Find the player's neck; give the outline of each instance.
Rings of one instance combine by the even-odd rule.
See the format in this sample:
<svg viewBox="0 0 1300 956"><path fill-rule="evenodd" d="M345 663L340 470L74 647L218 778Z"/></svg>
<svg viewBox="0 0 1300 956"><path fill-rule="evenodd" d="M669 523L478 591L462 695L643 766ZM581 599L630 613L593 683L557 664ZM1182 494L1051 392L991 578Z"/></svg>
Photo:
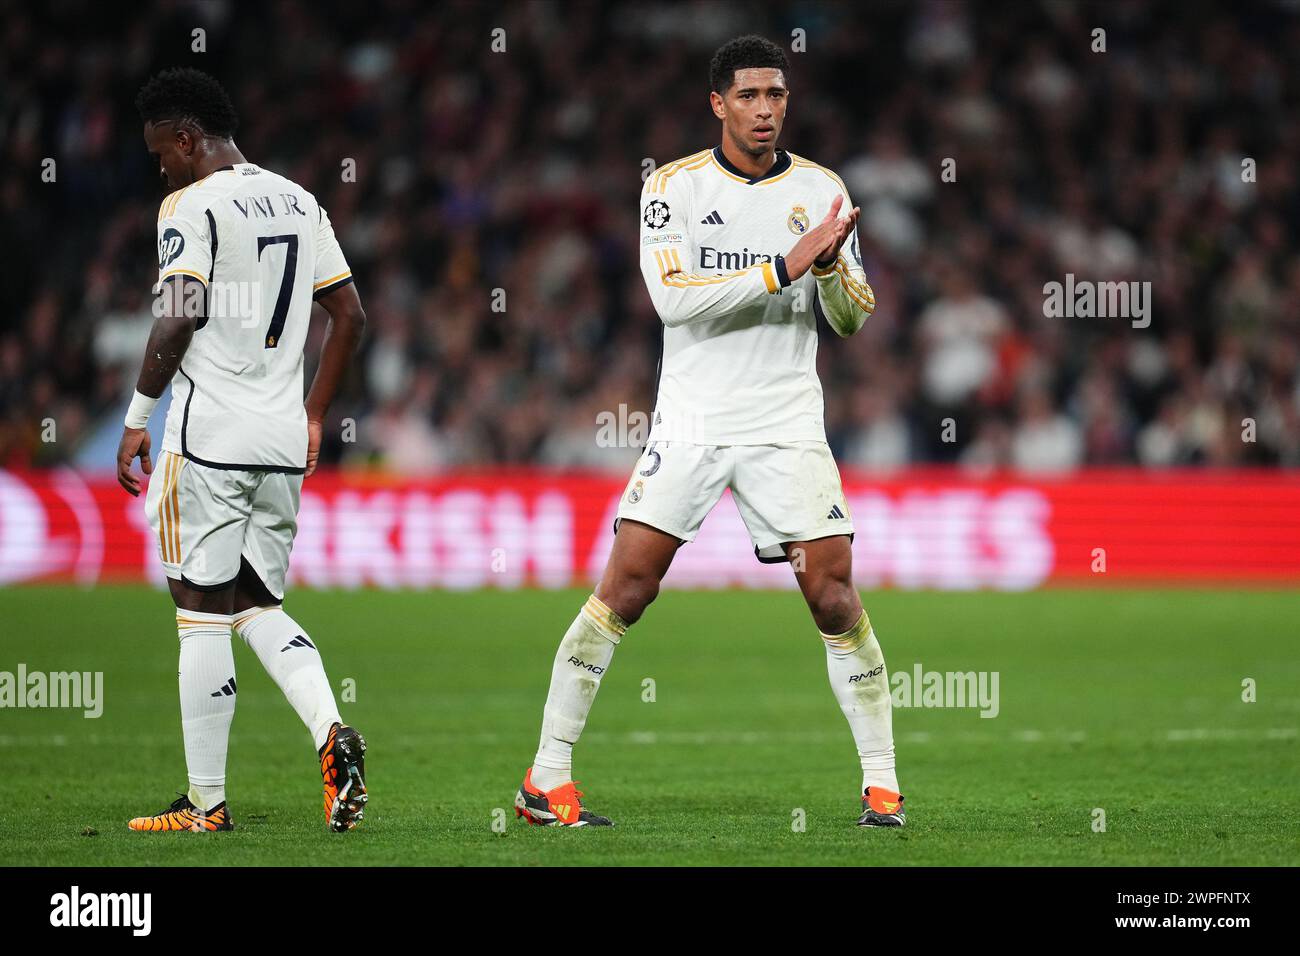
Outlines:
<svg viewBox="0 0 1300 956"><path fill-rule="evenodd" d="M201 180L222 167L248 162L232 141L227 141L219 144L206 151L201 160L195 164L195 181Z"/></svg>
<svg viewBox="0 0 1300 956"><path fill-rule="evenodd" d="M758 178L764 176L772 167L776 161L775 144L760 154L755 155L743 150L728 136L724 134L722 141L722 150L725 157L734 167L751 178Z"/></svg>

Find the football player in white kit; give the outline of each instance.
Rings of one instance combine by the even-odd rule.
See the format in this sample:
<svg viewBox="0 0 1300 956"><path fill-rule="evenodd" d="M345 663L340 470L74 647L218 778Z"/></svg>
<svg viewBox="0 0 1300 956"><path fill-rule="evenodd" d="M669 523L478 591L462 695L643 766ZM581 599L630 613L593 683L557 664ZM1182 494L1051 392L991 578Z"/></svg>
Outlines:
<svg viewBox="0 0 1300 956"><path fill-rule="evenodd" d="M516 798L516 814L538 825L610 825L609 819L584 809L572 778L572 751L617 644L654 599L678 547L693 539L707 514L728 487L750 532L759 561L789 561L825 644L830 682L856 742L863 778L859 826L900 827L906 822L895 771L891 700L882 652L851 578L852 520L825 434L822 390L816 373L817 323L820 314L841 337L855 333L876 307L865 278L856 237L857 210L834 172L777 147L787 107L787 60L781 48L757 35L734 39L715 52L711 66L711 106L722 127L721 144L661 167L646 180L641 199L640 260L645 283L664 326L662 360L649 440L619 503L612 553L597 588L564 636L554 663L538 750Z"/></svg>
<svg viewBox="0 0 1300 956"><path fill-rule="evenodd" d="M175 604L180 647L179 690L189 788L167 810L129 821L135 831L216 831L233 829L225 792L227 744L237 693L231 642L232 628L247 642L313 735L322 773L326 822L333 831L348 831L360 821L368 797L364 780L365 742L356 730L343 724L315 642L282 608L289 556L295 535L301 483L315 469L324 417L360 341L365 318L352 276L324 209L298 184L247 161L233 142L238 116L218 81L195 69L160 72L142 89L137 100L147 145L169 190L158 215L159 304L118 453L118 480L129 494L140 495L140 479L130 471L135 457L150 476L145 506ZM331 316L317 373L304 403L303 354L313 300ZM145 424L168 382L173 387L160 457L154 466Z"/></svg>

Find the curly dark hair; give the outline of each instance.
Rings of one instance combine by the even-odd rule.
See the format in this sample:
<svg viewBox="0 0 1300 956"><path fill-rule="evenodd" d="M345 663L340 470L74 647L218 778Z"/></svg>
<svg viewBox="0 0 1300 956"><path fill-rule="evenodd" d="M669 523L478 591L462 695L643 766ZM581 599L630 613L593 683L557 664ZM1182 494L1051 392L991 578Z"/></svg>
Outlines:
<svg viewBox="0 0 1300 956"><path fill-rule="evenodd" d="M143 121L156 123L167 120L192 122L206 134L225 139L232 138L238 126L238 115L226 91L214 77L197 69L185 67L165 70L152 77L141 89L136 99L136 106Z"/></svg>
<svg viewBox="0 0 1300 956"><path fill-rule="evenodd" d="M776 68L788 74L789 64L785 53L780 46L763 37L751 34L732 39L719 48L713 55L710 65L711 90L722 94L733 85L736 70L750 68Z"/></svg>

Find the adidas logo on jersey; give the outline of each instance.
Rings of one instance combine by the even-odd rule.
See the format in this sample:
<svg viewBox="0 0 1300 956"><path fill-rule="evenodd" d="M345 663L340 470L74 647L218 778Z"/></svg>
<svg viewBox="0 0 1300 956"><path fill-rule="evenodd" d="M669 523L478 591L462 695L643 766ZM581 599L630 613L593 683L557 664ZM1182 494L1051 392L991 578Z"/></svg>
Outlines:
<svg viewBox="0 0 1300 956"><path fill-rule="evenodd" d="M308 647L314 649L314 646L305 635L298 635L292 639L281 649L281 653L289 650L292 648L299 648Z"/></svg>
<svg viewBox="0 0 1300 956"><path fill-rule="evenodd" d="M708 216L701 220L701 224L718 225L725 224L722 218L718 212L714 209Z"/></svg>
<svg viewBox="0 0 1300 956"><path fill-rule="evenodd" d="M839 519L845 518L845 515L838 505L834 505L828 515L828 520Z"/></svg>
<svg viewBox="0 0 1300 956"><path fill-rule="evenodd" d="M217 691L211 693L211 697L233 696L236 692L236 685L235 678L232 677Z"/></svg>

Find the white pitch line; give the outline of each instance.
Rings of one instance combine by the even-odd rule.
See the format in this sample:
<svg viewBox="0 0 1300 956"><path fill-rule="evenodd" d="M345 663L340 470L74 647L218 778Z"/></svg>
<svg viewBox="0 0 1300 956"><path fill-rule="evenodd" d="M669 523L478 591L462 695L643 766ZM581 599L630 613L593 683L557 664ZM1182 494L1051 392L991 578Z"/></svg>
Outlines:
<svg viewBox="0 0 1300 956"><path fill-rule="evenodd" d="M1267 728L1262 731L1224 728L1193 728L1189 729L1170 729L1164 738L1170 742L1244 740L1260 739L1273 740L1295 739L1297 735L1297 728Z"/></svg>

